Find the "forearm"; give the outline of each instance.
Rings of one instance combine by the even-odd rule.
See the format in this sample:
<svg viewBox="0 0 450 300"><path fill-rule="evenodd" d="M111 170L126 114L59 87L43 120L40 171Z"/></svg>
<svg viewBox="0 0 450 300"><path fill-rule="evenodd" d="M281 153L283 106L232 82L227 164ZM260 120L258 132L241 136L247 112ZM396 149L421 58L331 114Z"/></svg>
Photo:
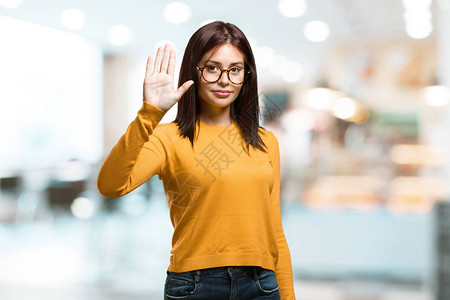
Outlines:
<svg viewBox="0 0 450 300"><path fill-rule="evenodd" d="M128 193L143 183L141 181L154 174L142 174L139 167L136 168L136 164L139 160L144 161L149 159L143 156L142 151L145 143L148 141L154 130L166 112L144 102L136 118L128 127L125 134L120 138L118 142L113 148L103 163L98 175L97 182L97 187L100 193L105 196L110 198L114 198L122 196ZM149 167L147 170L154 171L158 166L157 164L161 158L162 154L156 148L153 152L160 155L152 158L154 164L153 169Z"/></svg>

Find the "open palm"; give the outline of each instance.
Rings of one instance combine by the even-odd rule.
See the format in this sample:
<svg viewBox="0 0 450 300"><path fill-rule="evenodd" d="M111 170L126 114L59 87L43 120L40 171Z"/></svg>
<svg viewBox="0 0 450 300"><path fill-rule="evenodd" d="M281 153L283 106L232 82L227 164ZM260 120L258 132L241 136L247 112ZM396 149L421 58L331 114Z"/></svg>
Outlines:
<svg viewBox="0 0 450 300"><path fill-rule="evenodd" d="M170 48L170 45L166 44L164 48L160 47L157 52L155 60L150 56L147 61L146 74L145 74L143 94L145 101L167 112L181 97L191 86L194 82L190 79L177 89L174 88L174 76L176 57L175 50Z"/></svg>

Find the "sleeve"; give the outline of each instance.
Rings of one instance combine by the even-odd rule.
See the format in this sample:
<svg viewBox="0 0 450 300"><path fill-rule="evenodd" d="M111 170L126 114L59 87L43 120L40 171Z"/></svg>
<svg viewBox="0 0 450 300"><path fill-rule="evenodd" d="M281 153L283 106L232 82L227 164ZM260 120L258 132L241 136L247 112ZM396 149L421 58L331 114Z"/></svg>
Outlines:
<svg viewBox="0 0 450 300"><path fill-rule="evenodd" d="M280 291L280 296L281 300L290 300L295 299L291 261L289 248L283 230L281 217L280 194L280 154L278 141L275 135L271 132L272 140L270 154L272 164L274 173L274 182L271 194L272 211L274 220L273 221L275 230L276 240L279 250L279 256L275 272Z"/></svg>
<svg viewBox="0 0 450 300"><path fill-rule="evenodd" d="M161 139L154 131L166 112L144 101L135 119L128 127L125 134L119 139L118 143L114 146L101 166L97 179L97 188L102 195L109 198L116 198L129 193L141 185L155 174L160 174L166 159L166 154L165 147Z"/></svg>

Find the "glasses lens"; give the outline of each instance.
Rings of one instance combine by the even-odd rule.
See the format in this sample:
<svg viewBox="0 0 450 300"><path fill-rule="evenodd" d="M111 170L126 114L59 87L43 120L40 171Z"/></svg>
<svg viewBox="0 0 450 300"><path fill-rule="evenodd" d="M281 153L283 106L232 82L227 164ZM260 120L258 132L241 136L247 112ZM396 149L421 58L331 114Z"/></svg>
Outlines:
<svg viewBox="0 0 450 300"><path fill-rule="evenodd" d="M203 76L206 81L210 82L214 82L218 80L221 74L221 70L217 67L212 65L208 65L204 67L203 72Z"/></svg>
<svg viewBox="0 0 450 300"><path fill-rule="evenodd" d="M244 82L244 78L245 72L243 68L235 67L234 67L229 70L229 80L236 84L239 84Z"/></svg>

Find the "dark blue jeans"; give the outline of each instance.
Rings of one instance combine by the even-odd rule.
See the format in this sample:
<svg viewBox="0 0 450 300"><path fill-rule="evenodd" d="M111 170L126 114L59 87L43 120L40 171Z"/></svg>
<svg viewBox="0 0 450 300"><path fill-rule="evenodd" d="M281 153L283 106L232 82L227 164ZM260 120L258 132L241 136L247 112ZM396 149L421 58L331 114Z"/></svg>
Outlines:
<svg viewBox="0 0 450 300"><path fill-rule="evenodd" d="M164 290L164 300L177 299L238 300L254 299L279 300L280 298L279 289L274 272L260 267L221 267L178 273L167 271L167 275Z"/></svg>

